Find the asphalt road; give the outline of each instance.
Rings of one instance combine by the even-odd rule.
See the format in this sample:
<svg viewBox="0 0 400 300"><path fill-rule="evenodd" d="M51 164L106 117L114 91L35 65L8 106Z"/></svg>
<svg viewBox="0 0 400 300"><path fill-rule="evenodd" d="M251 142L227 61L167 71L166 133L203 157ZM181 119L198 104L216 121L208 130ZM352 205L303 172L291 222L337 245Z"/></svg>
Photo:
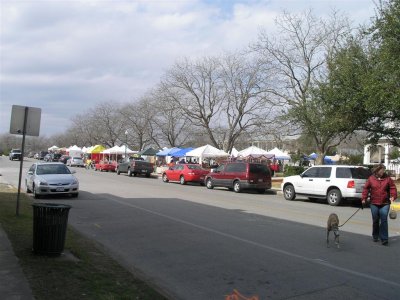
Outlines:
<svg viewBox="0 0 400 300"><path fill-rule="evenodd" d="M129 270L155 285L172 299L224 299L235 290L248 297L257 296L262 299L398 299L400 294L399 260L400 248L400 220L390 220L389 248L373 242L370 236L371 228L371 218L369 209L361 210L341 229L340 248L326 246L326 221L330 212L337 212L342 223L356 211L358 207L349 205L338 207L307 201L285 201L282 196L271 193L261 195L254 193L235 193L222 189L208 190L202 186L164 183L159 178L130 177L113 173L98 172L75 168L80 182L81 193L77 199L59 197L44 199L40 201L71 204L69 223L80 232L102 244L107 251ZM0 172L8 182L17 186L19 162L2 157L0 161ZM24 169L30 166L32 160L24 162Z"/></svg>

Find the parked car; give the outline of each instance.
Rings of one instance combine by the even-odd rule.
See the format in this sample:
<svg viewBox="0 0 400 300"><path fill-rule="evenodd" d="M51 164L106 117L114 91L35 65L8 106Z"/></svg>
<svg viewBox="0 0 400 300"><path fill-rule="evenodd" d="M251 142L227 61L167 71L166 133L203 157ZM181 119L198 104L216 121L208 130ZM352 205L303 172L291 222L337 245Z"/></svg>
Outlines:
<svg viewBox="0 0 400 300"><path fill-rule="evenodd" d="M45 155L43 159L44 162L51 162L52 161L51 156L51 154L49 153Z"/></svg>
<svg viewBox="0 0 400 300"><path fill-rule="evenodd" d="M21 160L22 156L22 154L20 149L12 149L10 153L9 154L9 159L12 160Z"/></svg>
<svg viewBox="0 0 400 300"><path fill-rule="evenodd" d="M61 153L52 153L51 156L51 161L56 162L58 162L62 155Z"/></svg>
<svg viewBox="0 0 400 300"><path fill-rule="evenodd" d="M39 154L38 159L40 160L44 160L44 157L50 152L46 151L40 151Z"/></svg>
<svg viewBox="0 0 400 300"><path fill-rule="evenodd" d="M85 165L82 158L80 157L72 157L68 159L66 163L68 167L69 166L74 166L81 167L85 167Z"/></svg>
<svg viewBox="0 0 400 300"><path fill-rule="evenodd" d="M130 176L136 176L141 174L147 176L145 177L150 177L154 170L154 164L143 160L143 158L134 158L132 157L128 159L130 160L124 160L119 162L117 166L115 168L117 175L120 175L120 173L127 173L129 177ZM96 167L97 169L97 165L96 163Z"/></svg>
<svg viewBox="0 0 400 300"><path fill-rule="evenodd" d="M206 188L211 189L215 187L225 187L238 193L246 189L251 189L256 190L260 193L264 193L266 190L271 188L271 175L270 170L266 165L259 163L237 162L233 162L227 163L221 165L212 172L208 173L205 178Z"/></svg>
<svg viewBox="0 0 400 300"><path fill-rule="evenodd" d="M79 183L77 178L72 174L76 171L72 171L62 163L58 162L51 162L47 163L43 162L37 162L30 167L25 178L25 184L27 193L33 192L34 198L39 198L44 195L61 194L68 194L74 197L78 197L79 191Z"/></svg>
<svg viewBox="0 0 400 300"><path fill-rule="evenodd" d="M210 171L203 169L200 165L194 164L180 164L169 167L170 168L163 172L162 177L163 182L176 181L183 185L189 182L197 182L204 186L204 181L205 177Z"/></svg>
<svg viewBox="0 0 400 300"><path fill-rule="evenodd" d="M318 166L315 166L308 169L300 175L291 176L284 178L281 187L285 200L294 200L298 194L311 198L318 198L327 199L328 204L335 206L339 205L343 199L360 199L361 197L363 187L366 181L371 174L370 170L367 168L359 166L353 166L339 165L335 166L331 165L322 165Z"/></svg>
<svg viewBox="0 0 400 300"><path fill-rule="evenodd" d="M59 158L59 162L61 162L65 164L67 163L68 159L72 158L71 157L67 155L63 155Z"/></svg>
<svg viewBox="0 0 400 300"><path fill-rule="evenodd" d="M117 167L117 163L114 161L100 160L100 161L94 164L94 170L97 171L104 172L102 171L112 172L116 171Z"/></svg>

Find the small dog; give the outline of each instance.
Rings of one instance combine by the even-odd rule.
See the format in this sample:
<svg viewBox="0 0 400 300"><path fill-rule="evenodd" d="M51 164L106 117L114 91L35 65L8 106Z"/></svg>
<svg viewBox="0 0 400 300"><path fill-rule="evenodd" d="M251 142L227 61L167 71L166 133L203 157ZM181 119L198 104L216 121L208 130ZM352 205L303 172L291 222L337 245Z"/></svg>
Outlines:
<svg viewBox="0 0 400 300"><path fill-rule="evenodd" d="M334 239L335 243L337 246L337 248L340 248L339 241L339 219L336 213L331 213L328 218L327 225L327 247L329 247L329 235L332 230L334 234Z"/></svg>

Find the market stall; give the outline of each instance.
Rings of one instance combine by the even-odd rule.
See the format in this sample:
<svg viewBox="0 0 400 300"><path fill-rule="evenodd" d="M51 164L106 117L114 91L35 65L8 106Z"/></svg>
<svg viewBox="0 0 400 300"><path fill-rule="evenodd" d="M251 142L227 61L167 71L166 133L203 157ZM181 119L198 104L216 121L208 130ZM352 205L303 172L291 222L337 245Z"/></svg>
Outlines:
<svg viewBox="0 0 400 300"><path fill-rule="evenodd" d="M81 148L76 145L69 147L66 152L70 157L82 157L83 153Z"/></svg>
<svg viewBox="0 0 400 300"><path fill-rule="evenodd" d="M275 147L275 148L267 152L269 154L274 155L274 159L279 160L289 160L291 159L290 155L286 153Z"/></svg>
<svg viewBox="0 0 400 300"><path fill-rule="evenodd" d="M229 154L224 151L214 147L210 145L204 145L206 146L199 147L192 150L186 153L186 157L193 161L194 158L196 162L197 162L203 165L208 164L208 166L212 165L215 161L226 159L229 157Z"/></svg>
<svg viewBox="0 0 400 300"><path fill-rule="evenodd" d="M101 158L101 152L105 150L105 147L101 145L96 145L88 148L84 154L84 156L86 164L93 163L93 165L97 162L99 162Z"/></svg>
<svg viewBox="0 0 400 300"><path fill-rule="evenodd" d="M54 152L59 150L60 148L55 145L51 146L53 147L48 148L49 153L50 152Z"/></svg>
<svg viewBox="0 0 400 300"><path fill-rule="evenodd" d="M158 164L165 165L165 164L173 162L173 158L176 157L176 158L179 157L174 154L177 153L183 149L176 147L172 147L174 148L165 148L162 150L156 153L157 159Z"/></svg>
<svg viewBox="0 0 400 300"><path fill-rule="evenodd" d="M117 167L118 163L123 157L124 156L129 154L129 155L137 152L130 149L124 145L125 146L115 146L111 148L103 150L100 154L102 155L100 159L95 165L95 171L99 170L100 171L115 171Z"/></svg>
<svg viewBox="0 0 400 300"><path fill-rule="evenodd" d="M255 162L264 162L269 163L273 158L274 160L274 154L270 154L265 150L262 149L255 146L251 146L238 152L237 157L239 159Z"/></svg>

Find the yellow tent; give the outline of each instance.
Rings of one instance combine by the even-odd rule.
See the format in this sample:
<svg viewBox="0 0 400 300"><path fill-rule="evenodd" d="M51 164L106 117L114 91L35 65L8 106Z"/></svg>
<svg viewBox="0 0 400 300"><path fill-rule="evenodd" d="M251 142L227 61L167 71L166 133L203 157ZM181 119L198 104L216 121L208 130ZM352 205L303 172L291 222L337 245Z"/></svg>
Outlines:
<svg viewBox="0 0 400 300"><path fill-rule="evenodd" d="M104 146L100 145L97 145L89 147L86 153L92 154L95 153L99 153L105 150L106 148Z"/></svg>

